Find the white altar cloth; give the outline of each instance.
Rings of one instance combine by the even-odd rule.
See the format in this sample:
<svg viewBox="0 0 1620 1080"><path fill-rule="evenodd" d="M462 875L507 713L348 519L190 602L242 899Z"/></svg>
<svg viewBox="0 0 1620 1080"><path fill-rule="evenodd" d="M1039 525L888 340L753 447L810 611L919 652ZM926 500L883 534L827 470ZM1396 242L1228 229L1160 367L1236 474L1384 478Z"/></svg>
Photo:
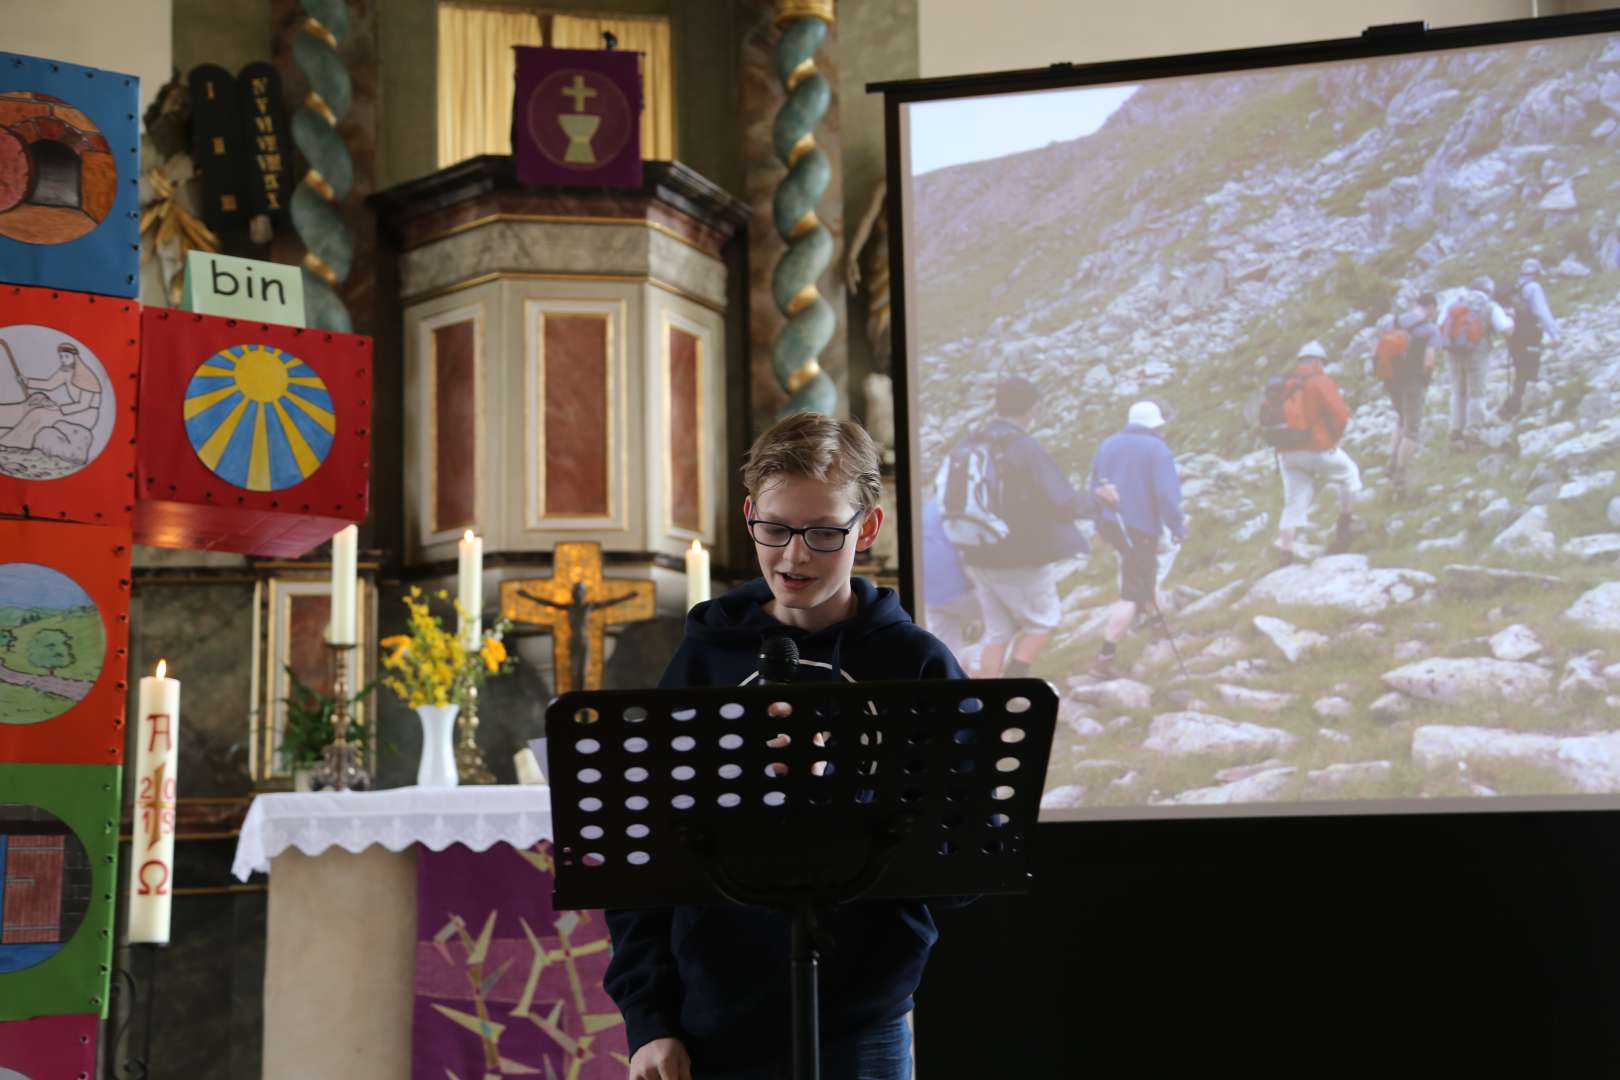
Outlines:
<svg viewBox="0 0 1620 1080"><path fill-rule="evenodd" d="M553 836L549 787L540 785L480 785L452 788L406 787L370 792L277 793L257 796L242 825L233 866L234 875L245 882L253 872L269 873L273 859L292 847L312 857L336 846L355 854L376 845L398 853L417 843L437 852L456 842L481 853L500 841L522 850Z"/></svg>

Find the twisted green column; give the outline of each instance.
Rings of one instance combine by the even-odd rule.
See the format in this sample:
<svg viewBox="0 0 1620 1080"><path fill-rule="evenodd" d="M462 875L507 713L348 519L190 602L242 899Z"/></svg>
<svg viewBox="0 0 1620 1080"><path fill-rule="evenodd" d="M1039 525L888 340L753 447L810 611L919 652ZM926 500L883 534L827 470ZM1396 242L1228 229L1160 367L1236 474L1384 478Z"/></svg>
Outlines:
<svg viewBox="0 0 1620 1080"><path fill-rule="evenodd" d="M814 53L826 39L833 16L833 0L778 0L776 22L781 31L775 54L777 74L788 94L772 125L774 150L789 171L773 195L774 228L789 247L774 267L772 285L774 301L787 320L773 344L773 370L779 386L790 396L781 414L805 411L832 413L837 393L830 378L821 369L817 358L835 333L837 318L831 305L821 296L816 283L832 259L834 243L829 230L818 219L815 208L830 184L831 172L827 155L816 143L814 129L831 104L831 87L816 67Z"/></svg>
<svg viewBox="0 0 1620 1080"><path fill-rule="evenodd" d="M349 30L347 0L301 0L305 18L292 43L292 58L310 85L305 101L291 119L291 135L309 168L296 187L290 203L290 218L306 252L303 260L306 319L310 327L348 332L353 330L352 318L337 290L349 277L353 260L353 242L339 212L354 183L353 162L337 128L351 106L352 82L336 50Z"/></svg>

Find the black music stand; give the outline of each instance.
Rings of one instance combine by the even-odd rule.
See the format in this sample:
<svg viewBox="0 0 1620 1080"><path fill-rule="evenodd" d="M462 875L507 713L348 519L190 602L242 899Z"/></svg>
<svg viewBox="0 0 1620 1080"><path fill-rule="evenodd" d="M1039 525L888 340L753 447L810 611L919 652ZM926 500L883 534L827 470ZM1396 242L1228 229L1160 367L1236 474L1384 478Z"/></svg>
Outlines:
<svg viewBox="0 0 1620 1080"><path fill-rule="evenodd" d="M554 904L557 909L662 907L727 902L773 909L791 915L794 1080L819 1078L817 923L820 911L857 898L909 899L1028 891L1032 879L1026 866L1056 720L1057 694L1041 679L845 683L817 682L674 690L573 692L552 701L546 714L556 865Z"/></svg>

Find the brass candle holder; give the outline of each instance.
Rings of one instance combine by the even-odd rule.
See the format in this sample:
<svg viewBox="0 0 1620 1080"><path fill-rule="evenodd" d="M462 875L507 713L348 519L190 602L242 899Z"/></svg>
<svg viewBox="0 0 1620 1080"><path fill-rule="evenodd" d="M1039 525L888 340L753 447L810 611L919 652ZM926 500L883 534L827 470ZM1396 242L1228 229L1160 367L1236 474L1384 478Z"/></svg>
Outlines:
<svg viewBox="0 0 1620 1080"><path fill-rule="evenodd" d="M316 790L367 790L372 780L364 764L360 746L349 743L347 736L350 719L349 669L355 645L333 645L328 643L334 675L333 681L334 707L332 719L334 739L324 750L322 763L316 771L313 780Z"/></svg>
<svg viewBox="0 0 1620 1080"><path fill-rule="evenodd" d="M494 784L497 780L485 761L476 741L476 733L479 722L477 712L478 688L474 686L468 689L467 700L456 719L457 739L455 758L458 778L461 784Z"/></svg>

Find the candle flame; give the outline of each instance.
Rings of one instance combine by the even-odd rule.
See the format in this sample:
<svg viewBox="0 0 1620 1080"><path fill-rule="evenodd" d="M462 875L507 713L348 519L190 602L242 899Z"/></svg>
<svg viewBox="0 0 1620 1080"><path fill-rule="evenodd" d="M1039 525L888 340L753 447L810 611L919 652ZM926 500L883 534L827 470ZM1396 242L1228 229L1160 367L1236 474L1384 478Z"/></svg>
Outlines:
<svg viewBox="0 0 1620 1080"><path fill-rule="evenodd" d="M160 659L157 664L156 668L155 677L160 680L166 677L166 659Z"/></svg>
<svg viewBox="0 0 1620 1080"><path fill-rule="evenodd" d="M463 540L470 543L474 538L474 532L470 529L465 530Z"/></svg>
<svg viewBox="0 0 1620 1080"><path fill-rule="evenodd" d="M700 540L693 539L691 550L695 552L703 551Z"/></svg>

